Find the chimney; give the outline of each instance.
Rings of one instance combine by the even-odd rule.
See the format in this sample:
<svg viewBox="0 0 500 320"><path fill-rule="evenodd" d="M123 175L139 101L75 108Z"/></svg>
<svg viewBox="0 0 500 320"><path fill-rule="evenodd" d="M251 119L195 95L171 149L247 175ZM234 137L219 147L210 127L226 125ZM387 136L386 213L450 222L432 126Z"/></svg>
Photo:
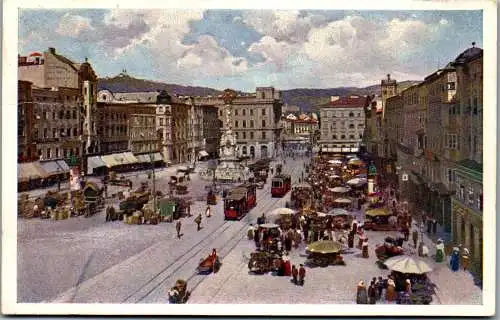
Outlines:
<svg viewBox="0 0 500 320"><path fill-rule="evenodd" d="M338 96L331 96L331 102L334 102L339 100L341 98Z"/></svg>
<svg viewBox="0 0 500 320"><path fill-rule="evenodd" d="M56 54L56 52L55 48L51 47L48 48L49 52L49 53L54 54Z"/></svg>
<svg viewBox="0 0 500 320"><path fill-rule="evenodd" d="M390 81L390 74L387 74L387 80Z"/></svg>

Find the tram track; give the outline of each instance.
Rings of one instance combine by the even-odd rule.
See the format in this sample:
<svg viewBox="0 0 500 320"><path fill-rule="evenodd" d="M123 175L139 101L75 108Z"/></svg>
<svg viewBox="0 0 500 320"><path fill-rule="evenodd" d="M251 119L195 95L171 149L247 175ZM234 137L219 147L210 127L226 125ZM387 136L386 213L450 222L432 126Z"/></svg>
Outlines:
<svg viewBox="0 0 500 320"><path fill-rule="evenodd" d="M242 225L229 240L226 240L226 245L218 249L218 254L223 266L223 259L233 251L245 235L245 231L249 227L250 219L258 217L251 213L260 212L269 212L276 204L285 199L286 195L281 198L270 198L270 201L266 203L265 207L259 209L258 205L251 210L242 220L232 223L235 225L241 223ZM190 263L193 256L190 257L181 264L173 271L168 273L163 279L151 288L143 295L136 300L127 299L123 302L132 303L138 303L143 302L154 292L168 280L170 279L172 283L175 281L174 274ZM190 275L184 279L189 282L189 290L192 292L206 279L207 275L201 275L194 271ZM208 253L212 248L217 247L210 243L197 250L198 253L204 250ZM262 189L261 196L270 193L271 188L271 184L266 184L266 188ZM303 168L299 166L295 166L290 170L292 175L294 175ZM167 267L146 284L142 288L149 284L162 273L166 272L169 267ZM288 166L283 172L289 173ZM232 273L229 278L233 277L235 273ZM223 282L225 283L230 279L227 279ZM238 270L242 270L241 266Z"/></svg>

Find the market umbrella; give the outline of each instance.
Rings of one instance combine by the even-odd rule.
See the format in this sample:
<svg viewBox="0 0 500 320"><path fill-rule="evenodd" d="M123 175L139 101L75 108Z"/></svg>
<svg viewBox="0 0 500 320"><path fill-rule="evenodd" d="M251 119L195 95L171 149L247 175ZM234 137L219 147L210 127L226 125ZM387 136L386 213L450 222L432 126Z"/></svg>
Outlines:
<svg viewBox="0 0 500 320"><path fill-rule="evenodd" d="M366 173L363 173L356 175L356 178L367 178L367 174Z"/></svg>
<svg viewBox="0 0 500 320"><path fill-rule="evenodd" d="M390 270L399 272L403 273L414 274L423 274L432 271L433 269L427 265L424 261L414 257L405 255L400 255L387 259L384 263Z"/></svg>
<svg viewBox="0 0 500 320"><path fill-rule="evenodd" d="M313 187L310 184L306 183L301 183L297 185L293 188L305 188L309 189Z"/></svg>
<svg viewBox="0 0 500 320"><path fill-rule="evenodd" d="M315 214L319 217L325 217L328 215L322 212L318 212Z"/></svg>
<svg viewBox="0 0 500 320"><path fill-rule="evenodd" d="M332 174L328 176L331 178L334 179L342 178L340 176L335 174Z"/></svg>
<svg viewBox="0 0 500 320"><path fill-rule="evenodd" d="M339 198L337 199L333 202L338 203L348 204L352 202L352 200L345 198Z"/></svg>
<svg viewBox="0 0 500 320"><path fill-rule="evenodd" d="M329 211L327 214L333 216L341 216L352 215L347 210L340 208L336 208L334 209Z"/></svg>
<svg viewBox="0 0 500 320"><path fill-rule="evenodd" d="M306 249L306 251L313 253L320 253L324 254L333 253L337 253L341 251L342 249L342 245L336 241L326 240L321 240L310 244Z"/></svg>
<svg viewBox="0 0 500 320"><path fill-rule="evenodd" d="M367 179L363 178L355 178L353 179L352 179L348 181L347 182L348 185L359 185L367 183Z"/></svg>
<svg viewBox="0 0 500 320"><path fill-rule="evenodd" d="M291 209L287 208L279 208L272 210L269 214L270 216L283 215L291 215L295 213L295 211Z"/></svg>
<svg viewBox="0 0 500 320"><path fill-rule="evenodd" d="M338 159L332 159L334 160L329 160L328 163L333 164L342 164L342 161Z"/></svg>
<svg viewBox="0 0 500 320"><path fill-rule="evenodd" d="M341 187L333 187L335 188L330 188L329 190L336 193L345 193L351 190L349 189L351 188Z"/></svg>
<svg viewBox="0 0 500 320"><path fill-rule="evenodd" d="M272 223L267 223L259 225L259 227L267 229L278 228L279 226L279 225Z"/></svg>
<svg viewBox="0 0 500 320"><path fill-rule="evenodd" d="M359 159L352 159L348 161L348 164L351 165L359 166L363 165L363 161L362 161Z"/></svg>
<svg viewBox="0 0 500 320"><path fill-rule="evenodd" d="M373 209L366 211L366 216L373 216L371 217L380 216L388 216L392 215L388 209L386 208L376 208L378 209Z"/></svg>

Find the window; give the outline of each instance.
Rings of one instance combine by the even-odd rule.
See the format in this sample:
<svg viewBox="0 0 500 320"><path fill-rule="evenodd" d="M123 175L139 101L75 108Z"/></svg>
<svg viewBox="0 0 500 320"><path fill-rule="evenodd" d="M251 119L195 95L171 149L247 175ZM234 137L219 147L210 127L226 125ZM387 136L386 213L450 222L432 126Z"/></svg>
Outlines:
<svg viewBox="0 0 500 320"><path fill-rule="evenodd" d="M361 134L359 134L359 139L362 139L363 137L363 135Z"/></svg>
<svg viewBox="0 0 500 320"><path fill-rule="evenodd" d="M63 119L64 117L64 111L59 111L59 115L58 119Z"/></svg>
<svg viewBox="0 0 500 320"><path fill-rule="evenodd" d="M479 98L475 97L473 99L473 114L476 115L478 114L478 99Z"/></svg>
<svg viewBox="0 0 500 320"><path fill-rule="evenodd" d="M242 115L245 116L246 114L246 109L243 109L242 111Z"/></svg>
<svg viewBox="0 0 500 320"><path fill-rule="evenodd" d="M76 110L73 110L72 114L73 112L73 119L77 119L77 115Z"/></svg>
<svg viewBox="0 0 500 320"><path fill-rule="evenodd" d="M235 128L238 128L238 121L235 121Z"/></svg>
<svg viewBox="0 0 500 320"><path fill-rule="evenodd" d="M337 139L337 135L332 135L332 139L335 140Z"/></svg>
<svg viewBox="0 0 500 320"><path fill-rule="evenodd" d="M46 151L46 158L49 159L51 158L51 150L49 147ZM41 150L39 150L40 155L41 154ZM57 148L56 149L57 151Z"/></svg>
<svg viewBox="0 0 500 320"><path fill-rule="evenodd" d="M266 138L266 132L262 132L262 139L265 140Z"/></svg>
<svg viewBox="0 0 500 320"><path fill-rule="evenodd" d="M250 109L250 116L253 116L254 114L254 113L253 109Z"/></svg>
<svg viewBox="0 0 500 320"><path fill-rule="evenodd" d="M354 117L354 113L352 112L350 112L349 115L349 117Z"/></svg>
<svg viewBox="0 0 500 320"><path fill-rule="evenodd" d="M350 134L349 139L353 140L354 138L355 140L354 136L355 135L351 135Z"/></svg>
<svg viewBox="0 0 500 320"><path fill-rule="evenodd" d="M242 123L243 128L246 128L246 120L243 120Z"/></svg>
<svg viewBox="0 0 500 320"><path fill-rule="evenodd" d="M55 157L59 157L59 148L55 148Z"/></svg>
<svg viewBox="0 0 500 320"><path fill-rule="evenodd" d="M239 139L239 132L236 132L235 135L236 135L236 139Z"/></svg>
<svg viewBox="0 0 500 320"><path fill-rule="evenodd" d="M72 129L68 128L66 130L66 136L69 137L71 136L71 130Z"/></svg>
<svg viewBox="0 0 500 320"><path fill-rule="evenodd" d="M349 124L349 128L352 129L355 127L354 124L350 123L352 124Z"/></svg>
<svg viewBox="0 0 500 320"><path fill-rule="evenodd" d="M445 143L446 148L451 149L457 149L458 143L457 139L457 135L455 134L447 134L446 137L446 145Z"/></svg>
<svg viewBox="0 0 500 320"><path fill-rule="evenodd" d="M57 130L58 129L54 128L52 130L52 136L53 138L57 138Z"/></svg>
<svg viewBox="0 0 500 320"><path fill-rule="evenodd" d="M235 116L238 116L238 110L236 109L234 113Z"/></svg>
<svg viewBox="0 0 500 320"><path fill-rule="evenodd" d="M67 158L67 149L63 149L63 158Z"/></svg>
<svg viewBox="0 0 500 320"><path fill-rule="evenodd" d="M254 120L250 120L250 128L253 128L254 126Z"/></svg>
<svg viewBox="0 0 500 320"><path fill-rule="evenodd" d="M265 116L266 114L266 109L262 109L262 115Z"/></svg>
<svg viewBox="0 0 500 320"><path fill-rule="evenodd" d="M341 139L343 140L347 137L345 135L341 135Z"/></svg>
<svg viewBox="0 0 500 320"><path fill-rule="evenodd" d="M455 82L448 82L447 85L447 89L450 90L455 90Z"/></svg>
<svg viewBox="0 0 500 320"><path fill-rule="evenodd" d="M262 120L262 127L266 127L266 121L264 120Z"/></svg>
<svg viewBox="0 0 500 320"><path fill-rule="evenodd" d="M254 133L252 130L250 133L250 139L254 139Z"/></svg>
<svg viewBox="0 0 500 320"><path fill-rule="evenodd" d="M49 129L45 128L43 130L43 137L46 138L48 137L48 130Z"/></svg>
<svg viewBox="0 0 500 320"><path fill-rule="evenodd" d="M45 111L43 113L43 119L46 120L48 119L48 113L49 112Z"/></svg>
<svg viewBox="0 0 500 320"><path fill-rule="evenodd" d="M243 139L246 139L246 132L243 132L242 135L243 135Z"/></svg>

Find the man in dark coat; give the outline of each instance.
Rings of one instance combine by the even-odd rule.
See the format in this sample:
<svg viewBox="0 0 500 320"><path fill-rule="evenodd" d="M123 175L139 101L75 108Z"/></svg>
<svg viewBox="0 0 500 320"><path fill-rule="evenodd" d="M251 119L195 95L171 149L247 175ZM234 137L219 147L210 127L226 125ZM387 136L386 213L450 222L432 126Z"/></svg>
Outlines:
<svg viewBox="0 0 500 320"><path fill-rule="evenodd" d="M178 220L176 224L176 226L177 238L180 239L181 237L181 233L180 235L181 229L181 220Z"/></svg>
<svg viewBox="0 0 500 320"><path fill-rule="evenodd" d="M292 282L296 285L298 284L297 280L298 276L298 270L296 266L294 265L293 264L292 271Z"/></svg>
<svg viewBox="0 0 500 320"><path fill-rule="evenodd" d="M197 231L201 230L200 224L201 226L202 217L200 213L195 219L195 223L197 224Z"/></svg>
<svg viewBox="0 0 500 320"><path fill-rule="evenodd" d="M412 234L412 238L414 245L415 248L417 248L418 236L419 238L418 233L418 231L416 230L414 230Z"/></svg>
<svg viewBox="0 0 500 320"><path fill-rule="evenodd" d="M376 299L377 292L376 290L374 281L372 280L369 286L368 290L368 294L369 304L376 304Z"/></svg>
<svg viewBox="0 0 500 320"><path fill-rule="evenodd" d="M300 264L299 270L298 273L299 279L298 281L299 285L303 286L304 285L304 281L306 273L305 269L303 265L304 264Z"/></svg>

